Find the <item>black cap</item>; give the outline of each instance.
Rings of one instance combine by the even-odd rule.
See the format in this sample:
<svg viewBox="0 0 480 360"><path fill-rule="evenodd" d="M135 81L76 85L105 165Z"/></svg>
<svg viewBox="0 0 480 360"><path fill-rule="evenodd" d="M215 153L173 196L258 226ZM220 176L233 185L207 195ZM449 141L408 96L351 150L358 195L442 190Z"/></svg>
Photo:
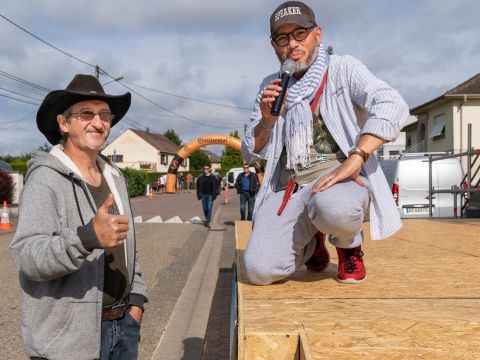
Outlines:
<svg viewBox="0 0 480 360"><path fill-rule="evenodd" d="M271 34L272 36L279 27L284 24L291 23L299 25L306 28L317 26L314 13L312 9L303 3L299 1L287 1L282 4L274 10L270 18L270 24Z"/></svg>

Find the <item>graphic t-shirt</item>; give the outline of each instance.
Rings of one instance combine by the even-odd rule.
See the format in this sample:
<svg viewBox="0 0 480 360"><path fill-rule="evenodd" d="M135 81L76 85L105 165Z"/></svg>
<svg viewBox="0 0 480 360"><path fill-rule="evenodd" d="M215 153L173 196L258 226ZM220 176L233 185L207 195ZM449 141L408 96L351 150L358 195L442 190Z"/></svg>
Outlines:
<svg viewBox="0 0 480 360"><path fill-rule="evenodd" d="M308 163L296 170L290 170L286 169L286 152L284 148L279 162L282 169L280 177L280 189L284 188L292 176L295 176L295 182L300 185L306 185L317 177L320 171L324 170L337 165L345 160L346 158L326 126L320 112L320 102L312 116L313 144L310 149L308 159Z"/></svg>

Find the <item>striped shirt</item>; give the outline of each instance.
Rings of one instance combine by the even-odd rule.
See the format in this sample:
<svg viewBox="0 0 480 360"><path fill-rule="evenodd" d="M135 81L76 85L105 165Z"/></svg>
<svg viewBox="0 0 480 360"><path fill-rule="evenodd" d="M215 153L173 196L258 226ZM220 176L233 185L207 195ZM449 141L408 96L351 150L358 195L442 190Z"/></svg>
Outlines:
<svg viewBox="0 0 480 360"><path fill-rule="evenodd" d="M325 123L335 141L346 156L351 148L355 146L362 134L372 134L388 142L396 139L409 115L409 108L400 94L385 82L377 78L358 60L350 56L339 56L333 55L330 59L329 73L325 90L320 103L320 110ZM268 194L273 191L276 180L273 176L284 146L285 124L282 117L279 117L272 131L268 144L258 153L253 152L255 144L254 130L261 117L261 112L259 106L262 93L270 81L278 77L278 72L265 78L260 85L250 122L242 142L242 151L245 161L252 162L259 159L268 159L263 182L260 190L256 198L255 209L259 208ZM392 236L402 225L399 213L384 175L375 156L370 156L366 163L362 167L362 172L370 183L372 199L369 210L371 238L377 240Z"/></svg>

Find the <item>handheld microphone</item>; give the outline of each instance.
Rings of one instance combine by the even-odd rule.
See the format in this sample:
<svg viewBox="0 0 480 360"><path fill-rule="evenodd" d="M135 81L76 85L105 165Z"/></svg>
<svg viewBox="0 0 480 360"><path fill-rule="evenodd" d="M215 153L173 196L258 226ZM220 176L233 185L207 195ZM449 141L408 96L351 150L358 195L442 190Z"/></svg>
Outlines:
<svg viewBox="0 0 480 360"><path fill-rule="evenodd" d="M271 110L271 114L278 117L282 105L289 81L292 75L296 65L295 61L288 59L281 65L281 81L280 85L282 88L282 90L276 98L272 106Z"/></svg>

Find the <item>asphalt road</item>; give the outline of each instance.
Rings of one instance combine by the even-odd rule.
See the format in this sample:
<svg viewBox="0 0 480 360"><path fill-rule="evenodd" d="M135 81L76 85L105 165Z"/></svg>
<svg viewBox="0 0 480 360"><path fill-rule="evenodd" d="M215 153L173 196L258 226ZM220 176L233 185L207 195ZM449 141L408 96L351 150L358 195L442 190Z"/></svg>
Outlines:
<svg viewBox="0 0 480 360"><path fill-rule="evenodd" d="M222 194L214 203L214 216L213 227L210 231L201 225L191 224L136 224L137 241L141 267L150 292L150 301L147 305L142 328L142 336L139 359L185 360L192 359L228 359L229 343L228 343L230 316L231 269L234 253L234 221L239 218L239 205L237 196L230 196L230 203L224 206ZM0 301L3 310L0 319L0 359L12 360L26 359L20 335L20 292L16 271L8 247L14 232L0 231L0 290L2 294ZM178 215L184 222L196 216L203 218L201 206L194 193L187 194L156 194L151 200L145 197L131 199L134 216L142 216L144 221L159 214L164 220ZM16 219L12 216L12 222L16 224Z"/></svg>

